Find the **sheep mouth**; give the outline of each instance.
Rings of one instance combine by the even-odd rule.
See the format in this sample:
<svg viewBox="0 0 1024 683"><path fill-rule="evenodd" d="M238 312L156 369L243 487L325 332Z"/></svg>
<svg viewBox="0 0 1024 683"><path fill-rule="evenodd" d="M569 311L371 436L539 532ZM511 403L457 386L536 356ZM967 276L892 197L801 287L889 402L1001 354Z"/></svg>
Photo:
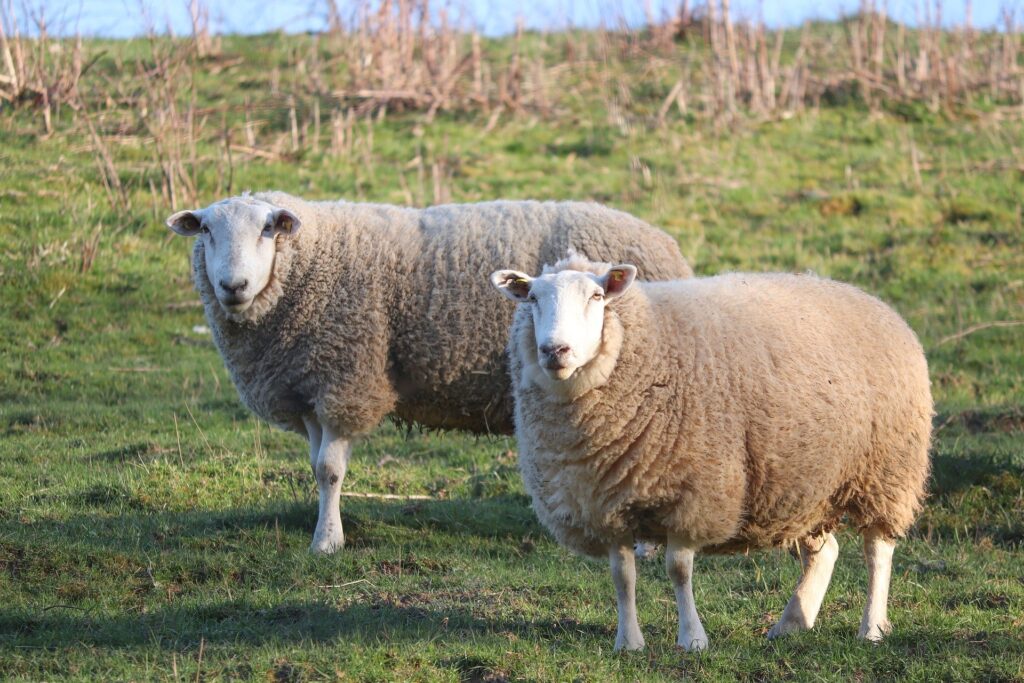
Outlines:
<svg viewBox="0 0 1024 683"><path fill-rule="evenodd" d="M542 368L549 378L559 381L564 381L569 379L575 372L577 368L574 366L563 364L556 361L552 361L548 360L541 363Z"/></svg>
<svg viewBox="0 0 1024 683"><path fill-rule="evenodd" d="M247 310L253 304L253 299L241 297L218 297L218 301L223 309L230 314L238 314Z"/></svg>

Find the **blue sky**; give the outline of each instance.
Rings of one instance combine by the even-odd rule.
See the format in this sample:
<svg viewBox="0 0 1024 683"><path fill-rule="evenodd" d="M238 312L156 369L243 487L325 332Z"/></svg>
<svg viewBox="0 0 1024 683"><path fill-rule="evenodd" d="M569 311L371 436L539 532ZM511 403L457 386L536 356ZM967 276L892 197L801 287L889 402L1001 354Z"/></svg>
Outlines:
<svg viewBox="0 0 1024 683"><path fill-rule="evenodd" d="M448 0L448 7L462 8L463 22L493 36L511 31L520 17L530 28L556 28L567 25L592 26L626 15L633 24L643 23L645 0L518 0ZM28 0L28 6L44 6L51 32L119 37L127 37L144 33L147 25L181 34L189 32L187 1L157 2L149 0ZM326 2L319 0L292 2L268 0L206 0L214 31L226 33L258 33L281 29L291 33L323 28ZM761 12L770 26L798 24L807 18L832 18L857 10L859 0L732 0L733 14L740 17L756 18ZM1018 24L1024 23L1024 0L974 0L972 7L973 24L978 27L990 27L1001 23L1001 9L1008 6L1015 14ZM889 15L908 23L917 24L926 3L934 7L936 0L888 0ZM966 0L939 0L943 13L943 23L958 25L964 20ZM647 0L657 16L679 5L677 0ZM354 3L339 0L338 5L343 8ZM446 4L441 0L434 0L434 8ZM692 5L701 4L699 0L691 0Z"/></svg>

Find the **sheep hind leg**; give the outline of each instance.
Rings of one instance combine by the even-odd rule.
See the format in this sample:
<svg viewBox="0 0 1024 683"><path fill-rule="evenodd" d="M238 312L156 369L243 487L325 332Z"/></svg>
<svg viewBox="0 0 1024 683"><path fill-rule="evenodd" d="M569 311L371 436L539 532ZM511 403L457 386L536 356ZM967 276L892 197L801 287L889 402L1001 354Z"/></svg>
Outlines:
<svg viewBox="0 0 1024 683"><path fill-rule="evenodd" d="M636 605L636 576L635 559L632 542L627 539L621 542L612 544L609 549L609 558L612 577L616 592L618 619L618 624L614 650L641 650L645 643L639 627Z"/></svg>
<svg viewBox="0 0 1024 683"><path fill-rule="evenodd" d="M666 549L666 568L675 590L678 615L678 630L677 645L688 651L702 650L708 648L708 639L695 606L692 585L694 550L670 535Z"/></svg>
<svg viewBox="0 0 1024 683"><path fill-rule="evenodd" d="M886 634L890 633L892 628L887 616L887 607L893 555L895 546L894 541L876 528L869 528L863 532L864 542L864 552L868 573L868 592L867 601L858 635L862 639L874 642L880 642Z"/></svg>
<svg viewBox="0 0 1024 683"><path fill-rule="evenodd" d="M644 560L649 560L654 559L660 549L659 545L641 541L634 543L634 549L637 559Z"/></svg>
<svg viewBox="0 0 1024 683"><path fill-rule="evenodd" d="M333 432L328 426L319 424L315 419L306 419L306 425L310 443L310 457L314 475L319 489L319 507L318 520L311 545L310 551L317 554L330 554L344 546L344 535L340 512L340 489L346 473L351 450L349 441Z"/></svg>
<svg viewBox="0 0 1024 683"><path fill-rule="evenodd" d="M838 543L832 533L802 539L798 544L803 571L797 586L780 619L769 631L768 638L772 639L788 634L811 629L814 625L832 576L833 569L838 556Z"/></svg>
<svg viewBox="0 0 1024 683"><path fill-rule="evenodd" d="M323 431L318 420L313 416L302 418L307 432L310 451L310 461L311 467L314 477L316 476L316 469L323 436Z"/></svg>

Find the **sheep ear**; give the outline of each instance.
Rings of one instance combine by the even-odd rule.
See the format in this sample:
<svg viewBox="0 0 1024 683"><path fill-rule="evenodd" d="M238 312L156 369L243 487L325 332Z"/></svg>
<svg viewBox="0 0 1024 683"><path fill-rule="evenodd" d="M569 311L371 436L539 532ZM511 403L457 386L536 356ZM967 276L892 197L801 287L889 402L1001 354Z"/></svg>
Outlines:
<svg viewBox="0 0 1024 683"><path fill-rule="evenodd" d="M491 283L504 295L508 298L514 301L519 302L527 301L529 294L530 288L533 278L521 272L512 270L497 270L490 277Z"/></svg>
<svg viewBox="0 0 1024 683"><path fill-rule="evenodd" d="M290 237L295 235L301 226L301 220L292 212L286 209L279 208L274 210L271 217L271 223L274 234L283 234Z"/></svg>
<svg viewBox="0 0 1024 683"><path fill-rule="evenodd" d="M632 284L636 276L637 270L635 266L627 264L614 265L601 280L604 295L606 299L613 299L623 294Z"/></svg>
<svg viewBox="0 0 1024 683"><path fill-rule="evenodd" d="M194 236L199 233L200 229L201 218L198 210L185 210L173 214L166 219L165 223L167 227L176 233L183 236L190 237Z"/></svg>

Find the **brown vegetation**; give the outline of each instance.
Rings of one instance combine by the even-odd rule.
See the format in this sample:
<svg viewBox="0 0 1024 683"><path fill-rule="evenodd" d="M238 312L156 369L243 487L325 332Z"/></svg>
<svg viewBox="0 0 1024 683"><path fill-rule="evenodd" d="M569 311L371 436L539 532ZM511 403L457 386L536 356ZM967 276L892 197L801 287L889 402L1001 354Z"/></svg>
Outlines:
<svg viewBox="0 0 1024 683"><path fill-rule="evenodd" d="M360 162L368 180L374 180L374 127L392 111L420 111L422 125L430 125L440 111L478 115L486 133L505 115L567 120L582 111L603 112L608 125L624 132L635 126L660 126L680 117L728 126L741 118L783 118L805 109L838 104L891 109L911 115L929 111L953 115L981 110L1020 117L1024 98L1021 33L1011 12L1006 12L1001 30L978 31L968 22L953 30L941 28L942 0L928 5L916 29L892 22L877 0L863 0L859 13L842 21L785 30L770 30L760 21L735 21L728 0L684 1L671 17L648 16L648 26L629 29L622 20L610 28L539 33L519 29L505 39L487 39L455 18L448 5L436 8L424 0L363 0L345 15L335 0L328 0L323 32L288 42L284 60L249 63L256 56L243 50L228 55L220 38L211 35L208 10L202 0L189 1L192 35L184 39L163 38L150 31L146 57L130 62L80 38L51 38L42 9L29 15L35 28L32 38L20 31L14 0L0 0L0 107L29 108L40 113L43 134L52 134L62 107L71 109L70 128L88 138L112 206L128 208L121 148L140 148L150 157L143 186L173 207L196 203L198 166L206 162L218 166L217 192L231 192L235 157L277 159L321 152ZM422 149L402 174L402 188L410 203L445 202L450 169L443 155ZM202 98L198 82L212 78L237 79L242 74L254 84L244 105Z"/></svg>

